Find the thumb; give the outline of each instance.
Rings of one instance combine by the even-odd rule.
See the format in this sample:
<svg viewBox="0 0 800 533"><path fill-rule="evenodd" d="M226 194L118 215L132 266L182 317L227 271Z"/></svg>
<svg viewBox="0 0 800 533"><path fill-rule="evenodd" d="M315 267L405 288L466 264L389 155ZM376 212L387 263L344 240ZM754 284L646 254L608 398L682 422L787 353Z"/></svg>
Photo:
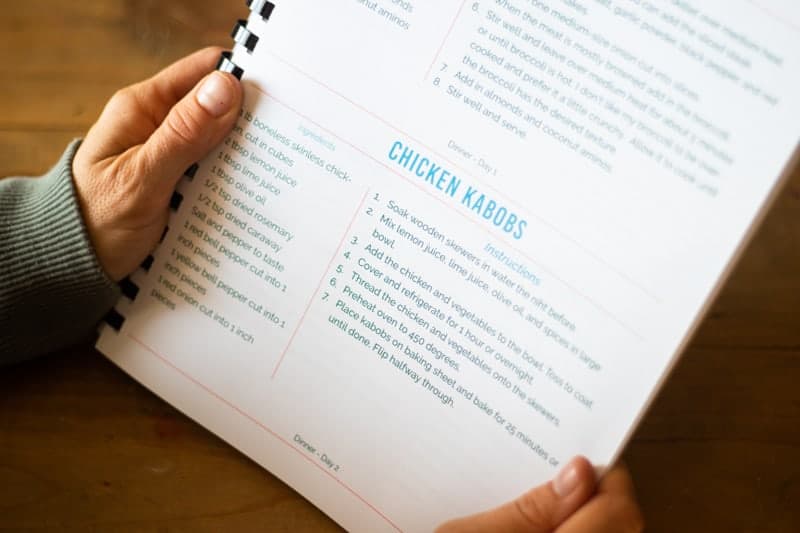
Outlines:
<svg viewBox="0 0 800 533"><path fill-rule="evenodd" d="M162 123L144 144L139 153L142 175L155 182L148 184L157 188L171 191L186 168L207 155L210 150L220 143L226 134L231 130L238 115L242 101L242 90L240 82L230 74L214 71L202 80L168 112Z"/></svg>
<svg viewBox="0 0 800 533"><path fill-rule="evenodd" d="M572 514L580 508L593 494L596 482L594 471L590 463L584 457L577 457L566 465L553 480L533 489L517 499L492 510L446 523L438 529L436 533L472 533L502 531L512 533L544 533L553 531Z"/></svg>

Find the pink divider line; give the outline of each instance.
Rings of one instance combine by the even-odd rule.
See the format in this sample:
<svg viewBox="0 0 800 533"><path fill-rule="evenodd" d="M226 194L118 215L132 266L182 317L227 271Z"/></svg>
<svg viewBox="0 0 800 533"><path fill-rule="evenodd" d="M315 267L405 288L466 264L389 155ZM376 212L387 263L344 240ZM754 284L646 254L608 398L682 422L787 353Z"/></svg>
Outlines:
<svg viewBox="0 0 800 533"><path fill-rule="evenodd" d="M586 254L609 269L626 282L656 303L661 303L661 298L635 280L574 238L564 232L555 225L535 213L529 211L522 206L514 199L509 197L502 191L488 183L473 177L473 180L511 204L519 207L542 225L548 228L560 237L576 246ZM269 55L309 80L400 134L424 148L452 167L467 175L472 176L471 172L410 134L399 128L380 116L337 91L325 83L315 78L292 63L269 50Z"/></svg>
<svg viewBox="0 0 800 533"><path fill-rule="evenodd" d="M162 355L133 335L128 332L127 337L167 366L226 406L232 409L240 415L288 447L329 477L373 511L397 531L402 533L402 529L377 508L352 488L328 470L316 462L304 452L262 422L216 392L173 363L169 359Z"/></svg>
<svg viewBox="0 0 800 533"><path fill-rule="evenodd" d="M437 61L440 56L443 49L453 30L458 19L459 19L467 0L463 0L446 33L425 75L424 80L427 80L433 67Z"/></svg>
<svg viewBox="0 0 800 533"><path fill-rule="evenodd" d="M271 375L271 379L274 379L287 353L294 341L295 337L305 320L310 308L317 297L332 265L336 258L339 254L357 218L359 213L363 207L369 193L371 189L367 189L364 194L345 231L319 282L317 287L307 304L304 311L291 336L286 346L282 352ZM265 93L267 97L271 97Z"/></svg>
<svg viewBox="0 0 800 533"><path fill-rule="evenodd" d="M333 136L356 151L419 190L477 228L481 232L495 238L492 232L472 218L468 217L462 212L432 193L429 189L423 187L417 182L369 154L365 151L289 105L257 87L252 88L294 113L301 118ZM511 245L507 246L536 266L579 296L614 322L640 340L644 340L642 334L628 325L603 306L563 279L526 253Z"/></svg>

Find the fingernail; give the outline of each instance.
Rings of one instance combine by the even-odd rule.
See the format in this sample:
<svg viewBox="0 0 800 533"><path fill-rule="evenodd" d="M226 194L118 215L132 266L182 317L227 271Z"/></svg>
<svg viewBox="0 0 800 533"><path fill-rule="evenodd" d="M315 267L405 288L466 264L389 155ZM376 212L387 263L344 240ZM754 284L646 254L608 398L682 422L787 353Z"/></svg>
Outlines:
<svg viewBox="0 0 800 533"><path fill-rule="evenodd" d="M560 498L564 498L573 492L578 488L580 482L579 473L575 460L573 460L564 467L562 469L554 479L552 483L553 489Z"/></svg>
<svg viewBox="0 0 800 533"><path fill-rule="evenodd" d="M201 107L214 117L218 117L223 115L231 109L235 96L230 82L225 79L225 75L219 72L214 72L204 80L198 91L196 98Z"/></svg>

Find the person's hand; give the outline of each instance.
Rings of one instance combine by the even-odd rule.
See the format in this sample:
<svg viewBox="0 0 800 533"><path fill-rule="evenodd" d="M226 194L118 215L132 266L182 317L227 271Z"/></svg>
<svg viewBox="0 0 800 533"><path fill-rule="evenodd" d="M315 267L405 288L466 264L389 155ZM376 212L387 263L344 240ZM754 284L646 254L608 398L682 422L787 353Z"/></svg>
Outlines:
<svg viewBox="0 0 800 533"><path fill-rule="evenodd" d="M233 75L212 71L222 51L218 48L207 48L177 62L150 79L118 91L109 101L97 122L90 130L74 158L72 169L81 210L99 262L109 277L117 281L134 271L156 245L165 227L170 199L178 180L189 166L205 156L231 129L239 113L242 99L241 85Z"/></svg>
<svg viewBox="0 0 800 533"><path fill-rule="evenodd" d="M498 508L472 516L448 522L438 528L436 533L480 533L484 532L513 533L636 533L643 531L643 519L635 498L633 483L625 466L615 466L597 483L592 465L585 458L575 458L553 480L530 491L519 498Z"/></svg>

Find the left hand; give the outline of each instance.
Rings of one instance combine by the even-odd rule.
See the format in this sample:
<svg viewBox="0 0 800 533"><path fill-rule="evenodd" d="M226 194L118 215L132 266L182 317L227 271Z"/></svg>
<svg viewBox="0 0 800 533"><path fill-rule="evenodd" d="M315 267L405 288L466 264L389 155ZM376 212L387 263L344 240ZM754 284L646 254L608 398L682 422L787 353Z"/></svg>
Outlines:
<svg viewBox="0 0 800 533"><path fill-rule="evenodd" d="M188 167L205 156L232 128L239 113L242 100L241 84L232 75L212 71L222 49L206 48L177 62L150 79L120 90L111 98L97 122L88 133L74 158L72 168L77 193L86 226L100 264L111 279L117 282L134 271L156 245L163 232L168 216L168 205L177 182Z"/></svg>

